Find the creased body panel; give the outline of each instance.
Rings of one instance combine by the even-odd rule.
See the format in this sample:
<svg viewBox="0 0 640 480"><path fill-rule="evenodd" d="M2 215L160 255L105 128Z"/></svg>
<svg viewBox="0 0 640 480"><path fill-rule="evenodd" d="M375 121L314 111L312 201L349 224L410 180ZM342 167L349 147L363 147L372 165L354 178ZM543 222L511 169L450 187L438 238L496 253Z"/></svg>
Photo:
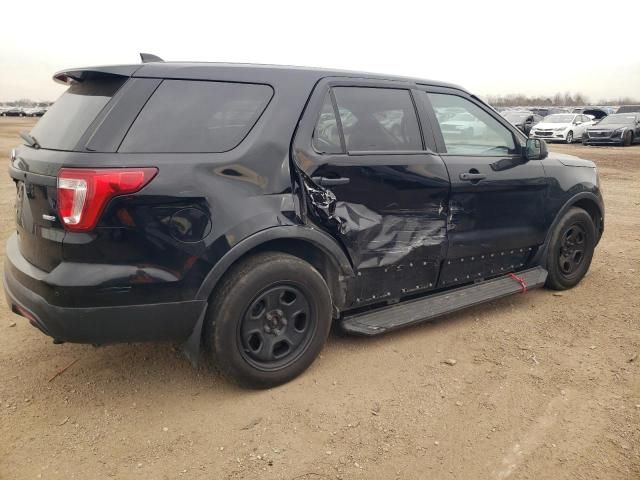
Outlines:
<svg viewBox="0 0 640 480"><path fill-rule="evenodd" d="M402 296L435 287L441 262L446 253L447 223L446 204L449 189L448 176L439 157L425 154L402 156L406 164L397 166L399 159L386 157L386 161L395 165L384 165L385 159L373 156L361 157L362 165L349 165L333 163L316 168L312 174L318 176L350 178L349 184L324 188L314 183L306 175L305 186L308 203L313 219L333 235L347 250L357 273L351 290L354 306Z"/></svg>

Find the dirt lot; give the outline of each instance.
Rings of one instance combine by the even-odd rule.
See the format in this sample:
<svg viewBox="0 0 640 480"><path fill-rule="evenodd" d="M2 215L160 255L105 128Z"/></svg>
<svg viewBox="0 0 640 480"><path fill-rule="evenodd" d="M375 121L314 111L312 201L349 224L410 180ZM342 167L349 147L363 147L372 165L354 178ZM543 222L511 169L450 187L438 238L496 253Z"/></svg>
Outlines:
<svg viewBox="0 0 640 480"><path fill-rule="evenodd" d="M357 478L394 479L640 479L640 284L640 147L606 148L561 145L550 148L592 159L598 163L607 207L606 231L587 278L575 289L556 295L546 289L508 298L434 322L375 339L351 338L332 334L321 358L299 380L269 391L243 391L205 368L194 370L174 347L162 344L122 345L99 348L82 345L53 345L51 340L0 304L0 479L96 479L100 478L185 479L252 478L285 479ZM0 176L0 246L14 229L14 185L4 172ZM28 127L33 120L0 118L0 156L6 159L19 129ZM74 361L78 362L52 381L53 374ZM456 359L454 367L443 363L444 359Z"/></svg>

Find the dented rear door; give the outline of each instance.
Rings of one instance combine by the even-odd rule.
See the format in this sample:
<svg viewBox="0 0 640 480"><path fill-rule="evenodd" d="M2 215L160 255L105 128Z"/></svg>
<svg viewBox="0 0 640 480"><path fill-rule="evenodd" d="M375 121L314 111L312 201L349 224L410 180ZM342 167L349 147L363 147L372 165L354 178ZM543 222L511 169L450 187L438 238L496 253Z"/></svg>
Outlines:
<svg viewBox="0 0 640 480"><path fill-rule="evenodd" d="M349 254L357 275L350 292L353 306L393 299L436 287L441 263L446 254L446 208L450 186L444 162L430 148L433 138L428 126L420 125L411 87L403 83L342 81L326 81L317 88L308 106L294 145L294 157L304 179L309 220L331 233Z"/></svg>

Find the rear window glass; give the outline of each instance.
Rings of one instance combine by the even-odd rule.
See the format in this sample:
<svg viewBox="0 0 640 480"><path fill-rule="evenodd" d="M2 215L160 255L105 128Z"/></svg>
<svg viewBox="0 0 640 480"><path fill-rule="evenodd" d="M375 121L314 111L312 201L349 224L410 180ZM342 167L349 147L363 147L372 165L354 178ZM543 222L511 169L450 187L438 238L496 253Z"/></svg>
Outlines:
<svg viewBox="0 0 640 480"><path fill-rule="evenodd" d="M48 110L31 131L31 135L36 139L42 148L69 151L74 150L78 142L89 126L117 91L126 81L128 77L116 76L99 76L71 85Z"/></svg>
<svg viewBox="0 0 640 480"><path fill-rule="evenodd" d="M119 152L136 153L169 153L224 152L235 148L250 131L268 104L273 94L273 89L266 85L200 81L164 80L151 97L133 124L120 147Z"/></svg>

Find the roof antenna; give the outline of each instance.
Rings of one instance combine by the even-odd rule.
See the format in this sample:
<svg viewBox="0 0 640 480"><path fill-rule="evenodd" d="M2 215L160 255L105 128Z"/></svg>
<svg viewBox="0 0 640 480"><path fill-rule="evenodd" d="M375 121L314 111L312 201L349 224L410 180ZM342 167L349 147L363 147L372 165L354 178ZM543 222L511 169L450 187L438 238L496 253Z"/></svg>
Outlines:
<svg viewBox="0 0 640 480"><path fill-rule="evenodd" d="M148 53L140 53L140 55L142 63L163 62L165 61L161 58L155 55Z"/></svg>

